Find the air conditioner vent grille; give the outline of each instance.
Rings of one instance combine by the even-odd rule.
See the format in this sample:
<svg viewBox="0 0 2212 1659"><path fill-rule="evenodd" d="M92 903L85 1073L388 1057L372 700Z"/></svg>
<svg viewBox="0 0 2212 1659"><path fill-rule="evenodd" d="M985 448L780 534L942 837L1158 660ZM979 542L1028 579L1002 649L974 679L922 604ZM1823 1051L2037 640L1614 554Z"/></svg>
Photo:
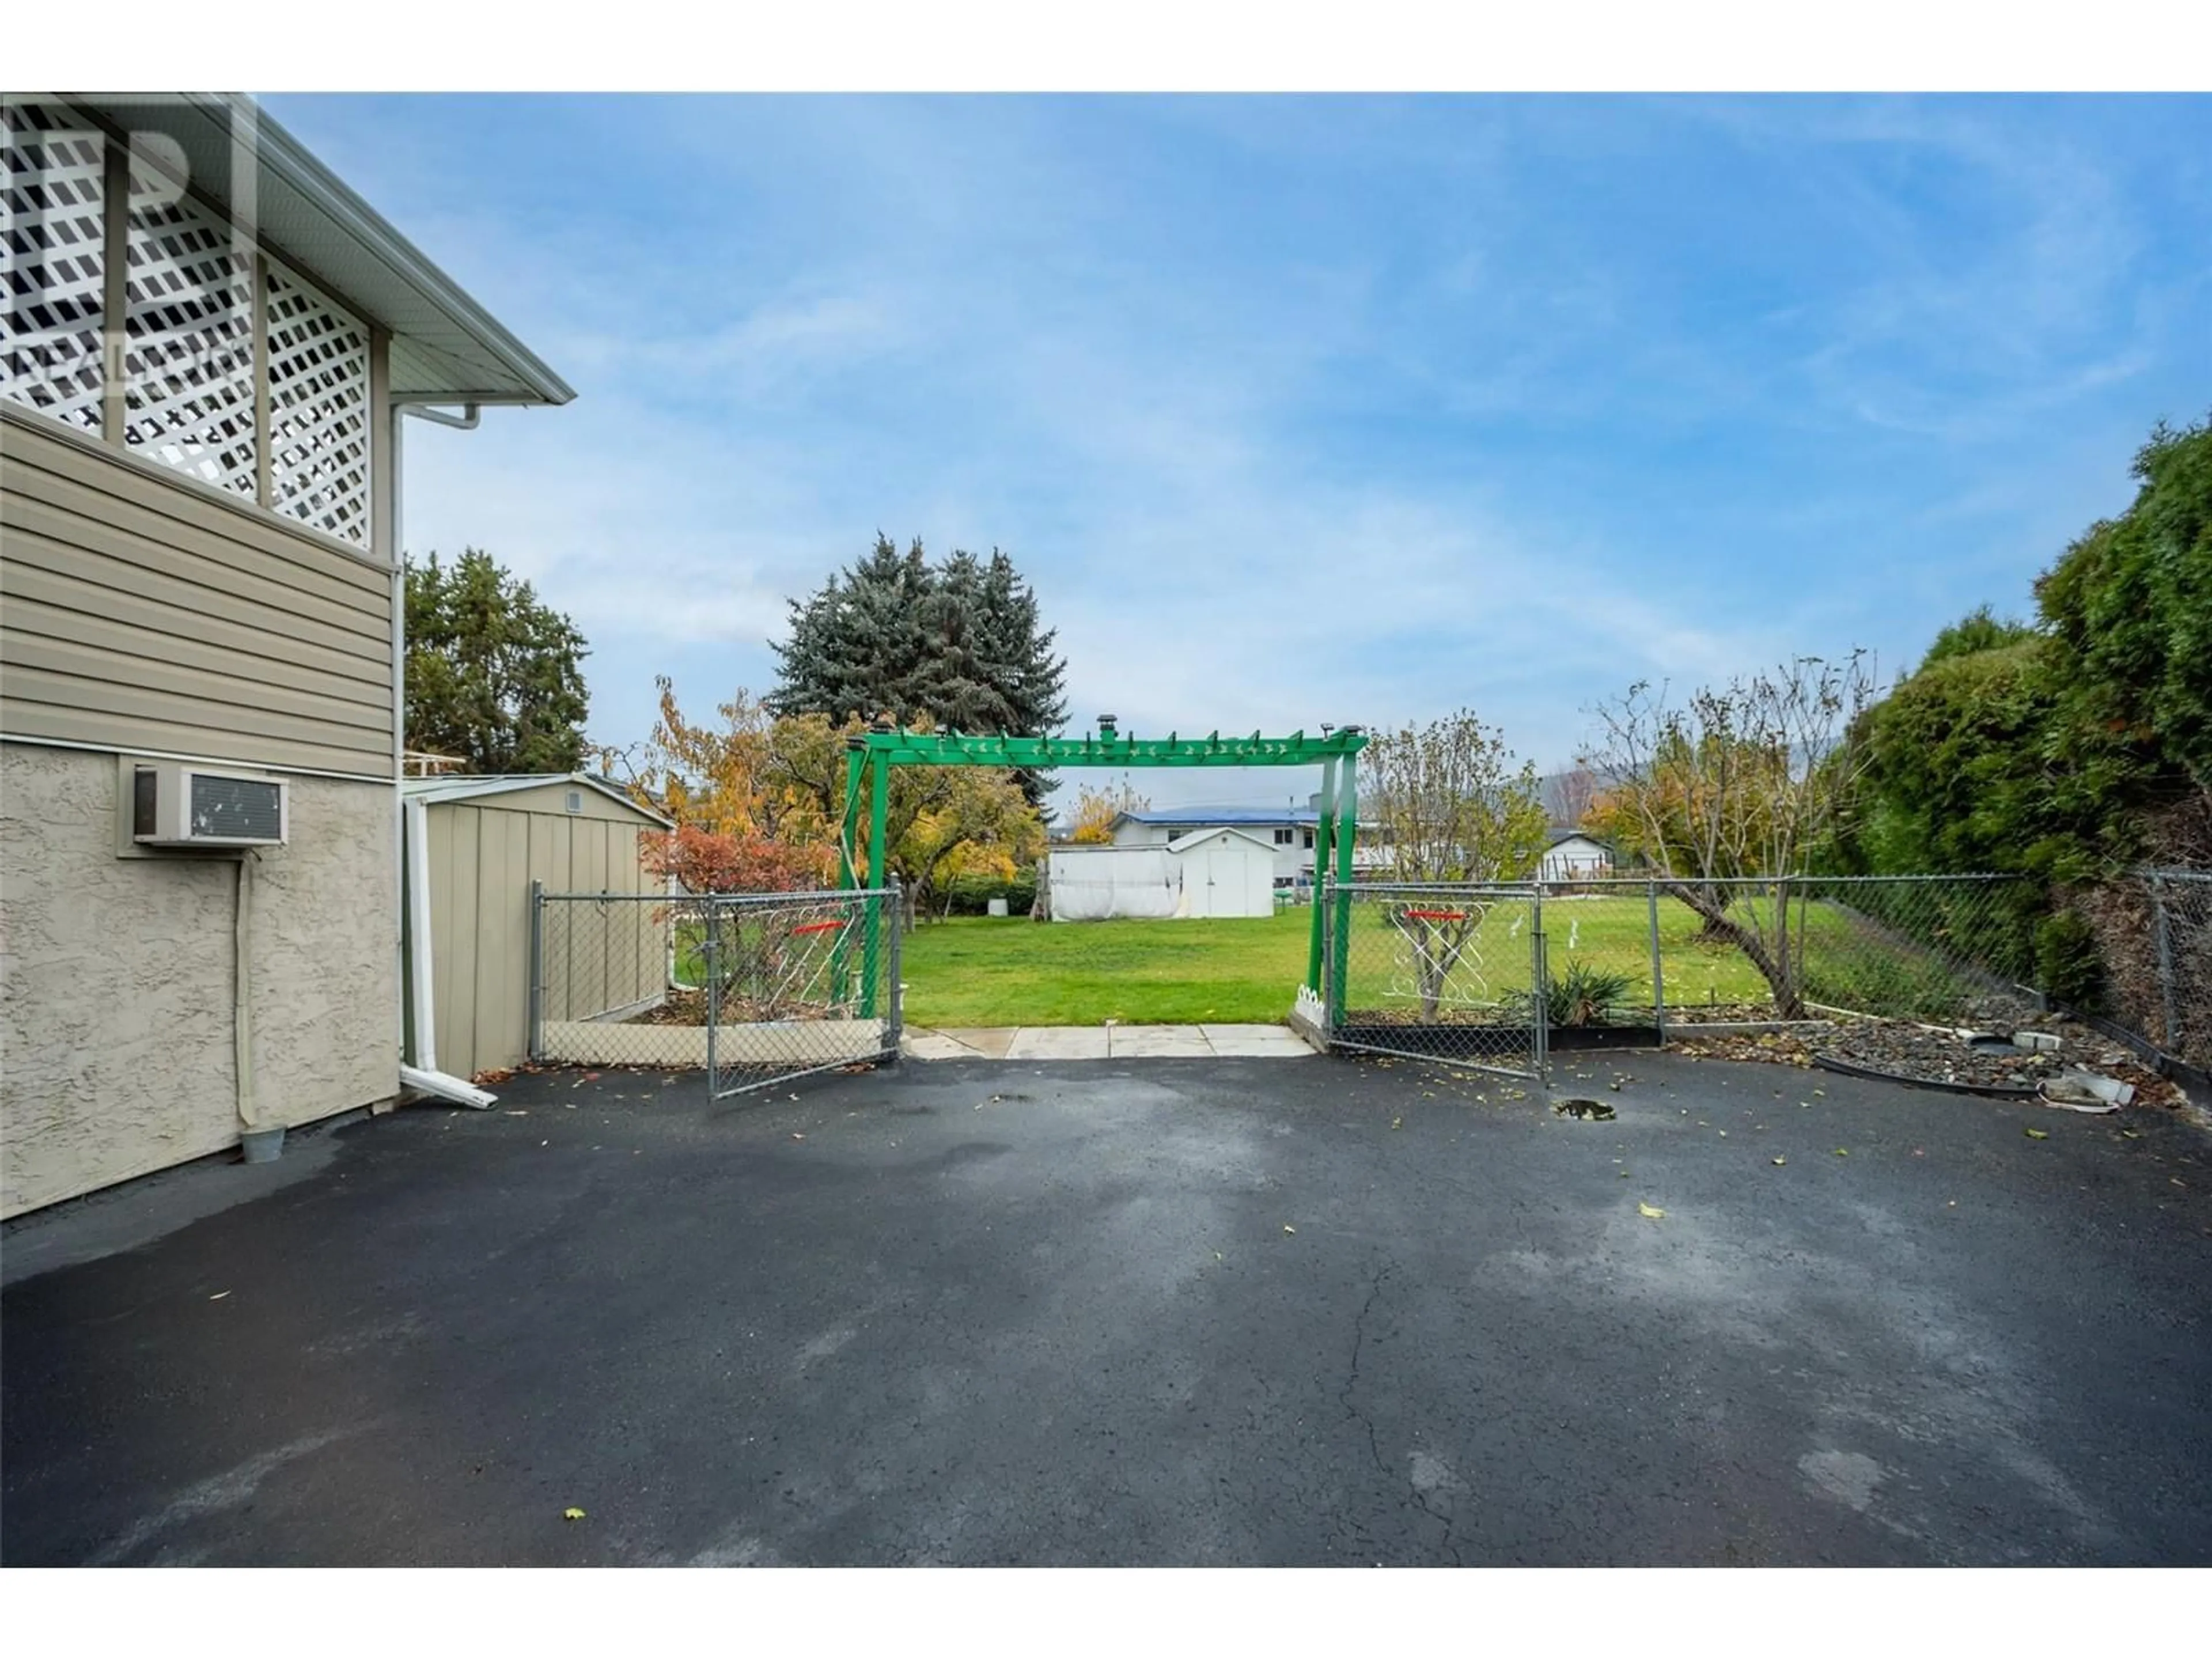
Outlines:
<svg viewBox="0 0 2212 1659"><path fill-rule="evenodd" d="M284 831L283 788L277 781L196 773L191 778L190 830L193 838L280 841Z"/></svg>

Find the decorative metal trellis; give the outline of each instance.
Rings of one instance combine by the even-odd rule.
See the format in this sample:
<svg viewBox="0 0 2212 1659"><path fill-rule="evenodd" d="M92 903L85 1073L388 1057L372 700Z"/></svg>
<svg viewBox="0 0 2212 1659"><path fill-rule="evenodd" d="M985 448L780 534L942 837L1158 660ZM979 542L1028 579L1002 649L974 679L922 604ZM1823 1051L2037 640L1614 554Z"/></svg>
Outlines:
<svg viewBox="0 0 2212 1659"><path fill-rule="evenodd" d="M1402 940L1395 959L1389 995L1395 1000L1474 1007L1488 1006L1496 1000L1483 969L1485 957L1480 946L1482 924L1492 905L1486 900L1472 900L1440 908L1438 901L1392 906L1385 914ZM1510 932L1519 932L1517 918Z"/></svg>
<svg viewBox="0 0 2212 1659"><path fill-rule="evenodd" d="M101 138L46 104L9 100L0 109L0 247L5 247L5 281L0 283L0 396L82 428L100 429L105 384L102 357L106 273L104 149Z"/></svg>

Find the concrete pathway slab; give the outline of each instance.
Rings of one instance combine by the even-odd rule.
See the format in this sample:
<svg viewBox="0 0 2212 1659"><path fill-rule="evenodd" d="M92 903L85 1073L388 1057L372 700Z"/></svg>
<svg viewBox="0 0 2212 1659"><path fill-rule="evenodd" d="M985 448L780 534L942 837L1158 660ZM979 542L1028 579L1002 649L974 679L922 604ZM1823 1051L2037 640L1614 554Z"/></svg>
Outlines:
<svg viewBox="0 0 2212 1659"><path fill-rule="evenodd" d="M900 1051L903 1057L925 1060L955 1060L983 1058L976 1050L943 1033L927 1030L908 1032L901 1038Z"/></svg>
<svg viewBox="0 0 2212 1659"><path fill-rule="evenodd" d="M1311 1058L1316 1051L1286 1027L1275 1025L1231 1024L1228 1025L1206 1025L1200 1027L1215 1055L1234 1057Z"/></svg>
<svg viewBox="0 0 2212 1659"><path fill-rule="evenodd" d="M993 1028L941 1028L939 1035L962 1045L975 1055L992 1059L1004 1059L1019 1028L1012 1027Z"/></svg>
<svg viewBox="0 0 2212 1659"><path fill-rule="evenodd" d="M1127 1025L1110 1028L1109 1052L1113 1058L1204 1058L1214 1052L1201 1029L1191 1026L1155 1025Z"/></svg>
<svg viewBox="0 0 2212 1659"><path fill-rule="evenodd" d="M1102 1026L1078 1027L1024 1027L1016 1030L1004 1057L1014 1060L1103 1060L1111 1056L1107 1030Z"/></svg>

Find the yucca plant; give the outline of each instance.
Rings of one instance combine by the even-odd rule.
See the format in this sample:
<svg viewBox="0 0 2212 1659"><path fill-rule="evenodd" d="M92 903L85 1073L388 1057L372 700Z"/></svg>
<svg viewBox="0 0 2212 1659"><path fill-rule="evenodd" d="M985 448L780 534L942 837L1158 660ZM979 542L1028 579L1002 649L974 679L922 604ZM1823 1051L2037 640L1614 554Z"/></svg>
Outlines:
<svg viewBox="0 0 2212 1659"><path fill-rule="evenodd" d="M1635 980L1631 974L1600 968L1581 958L1570 958L1562 971L1547 978L1544 1004L1547 1024L1553 1027L1605 1024L1607 1011L1623 1000ZM1533 1016L1535 1000L1528 992L1515 992L1503 1000L1509 1010L1524 1018Z"/></svg>

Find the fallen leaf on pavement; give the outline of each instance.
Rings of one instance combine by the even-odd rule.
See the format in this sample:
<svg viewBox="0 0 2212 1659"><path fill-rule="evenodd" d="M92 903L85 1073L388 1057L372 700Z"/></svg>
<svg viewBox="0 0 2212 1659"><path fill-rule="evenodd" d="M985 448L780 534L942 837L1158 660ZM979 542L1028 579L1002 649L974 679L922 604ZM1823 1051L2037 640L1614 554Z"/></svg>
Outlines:
<svg viewBox="0 0 2212 1659"><path fill-rule="evenodd" d="M2049 1132L2032 1127L2024 1130L2025 1135L2028 1138L2039 1140L2050 1139Z"/></svg>
<svg viewBox="0 0 2212 1659"><path fill-rule="evenodd" d="M1655 1219L1663 1218L1666 1213L1665 1209L1638 1201L1638 1213L1644 1218Z"/></svg>
<svg viewBox="0 0 2212 1659"><path fill-rule="evenodd" d="M1777 1167L1784 1167L1786 1164L1786 1158L1779 1156L1771 1158L1771 1163Z"/></svg>
<svg viewBox="0 0 2212 1659"><path fill-rule="evenodd" d="M582 1508L571 1506L563 1510L563 1520L570 1522L579 1521L586 1518L586 1512Z"/></svg>
<svg viewBox="0 0 2212 1659"><path fill-rule="evenodd" d="M1286 1224L1282 1228L1283 1232L1287 1235L1295 1235L1295 1227Z"/></svg>
<svg viewBox="0 0 2212 1659"><path fill-rule="evenodd" d="M212 1294L208 1299L211 1301L222 1299L231 1294L230 1291L227 1290L222 1291Z"/></svg>

